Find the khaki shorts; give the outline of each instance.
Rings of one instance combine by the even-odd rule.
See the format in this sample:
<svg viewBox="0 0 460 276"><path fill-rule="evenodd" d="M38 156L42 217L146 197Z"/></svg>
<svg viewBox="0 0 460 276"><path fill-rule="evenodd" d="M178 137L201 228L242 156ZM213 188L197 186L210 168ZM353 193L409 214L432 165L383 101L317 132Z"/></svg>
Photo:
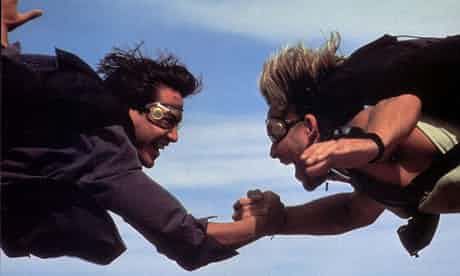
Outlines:
<svg viewBox="0 0 460 276"><path fill-rule="evenodd" d="M433 189L429 194L422 199L418 209L422 212L434 214L447 213L453 213L460 212L460 165L442 177L438 180Z"/></svg>

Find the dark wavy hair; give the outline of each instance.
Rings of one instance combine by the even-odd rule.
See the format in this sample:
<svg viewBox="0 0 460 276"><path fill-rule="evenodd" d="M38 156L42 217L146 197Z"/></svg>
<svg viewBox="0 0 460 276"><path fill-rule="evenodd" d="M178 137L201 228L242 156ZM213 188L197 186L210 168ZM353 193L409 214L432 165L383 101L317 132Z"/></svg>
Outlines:
<svg viewBox="0 0 460 276"><path fill-rule="evenodd" d="M97 72L104 78L105 87L111 90L113 94L129 107L141 111L143 111L146 104L155 100L151 94L159 87L163 85L178 91L184 98L190 95L198 93L202 87L201 77L196 77L173 55L169 53L161 53L157 59L145 57L141 51L142 42L133 49L123 50L119 48L115 48L100 61Z"/></svg>

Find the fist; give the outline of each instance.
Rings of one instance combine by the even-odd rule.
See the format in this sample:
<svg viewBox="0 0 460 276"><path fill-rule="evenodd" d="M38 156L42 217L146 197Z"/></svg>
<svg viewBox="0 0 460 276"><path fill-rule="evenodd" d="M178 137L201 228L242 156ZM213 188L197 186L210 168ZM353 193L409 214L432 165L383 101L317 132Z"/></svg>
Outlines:
<svg viewBox="0 0 460 276"><path fill-rule="evenodd" d="M233 206L234 211L232 219L236 221L250 219L255 219L255 229L256 235L272 235L280 232L284 225L286 220L286 216L284 206L278 195L270 191L260 192L262 191L258 190L251 190L247 192L247 197L239 199Z"/></svg>

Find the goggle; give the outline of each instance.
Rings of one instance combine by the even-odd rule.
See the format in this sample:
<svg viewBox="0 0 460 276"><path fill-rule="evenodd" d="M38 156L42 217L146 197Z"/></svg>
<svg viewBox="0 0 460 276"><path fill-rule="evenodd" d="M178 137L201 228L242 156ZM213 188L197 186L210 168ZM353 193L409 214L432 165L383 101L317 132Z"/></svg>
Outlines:
<svg viewBox="0 0 460 276"><path fill-rule="evenodd" d="M266 125L267 133L270 139L273 143L276 143L280 141L286 136L289 131L290 128L299 122L303 119L285 120L277 118L269 118L267 119L266 120Z"/></svg>
<svg viewBox="0 0 460 276"><path fill-rule="evenodd" d="M182 110L178 108L166 105L159 102L155 102L146 105L145 107L147 110L147 117L150 122L162 128L167 129L172 129L178 126L182 119Z"/></svg>

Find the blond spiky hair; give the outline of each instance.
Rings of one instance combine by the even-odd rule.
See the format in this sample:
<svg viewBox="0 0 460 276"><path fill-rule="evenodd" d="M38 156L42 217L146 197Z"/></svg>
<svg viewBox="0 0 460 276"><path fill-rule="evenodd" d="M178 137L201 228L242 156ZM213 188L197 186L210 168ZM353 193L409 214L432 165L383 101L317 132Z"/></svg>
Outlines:
<svg viewBox="0 0 460 276"><path fill-rule="evenodd" d="M322 48L315 50L304 47L300 42L297 46L286 47L280 50L269 58L264 64L262 72L259 81L259 89L269 105L283 111L288 105L289 93L309 93L313 86L317 83L319 75L336 66L343 58L336 55L336 52L340 44L340 36L338 32L333 32L330 37Z"/></svg>

